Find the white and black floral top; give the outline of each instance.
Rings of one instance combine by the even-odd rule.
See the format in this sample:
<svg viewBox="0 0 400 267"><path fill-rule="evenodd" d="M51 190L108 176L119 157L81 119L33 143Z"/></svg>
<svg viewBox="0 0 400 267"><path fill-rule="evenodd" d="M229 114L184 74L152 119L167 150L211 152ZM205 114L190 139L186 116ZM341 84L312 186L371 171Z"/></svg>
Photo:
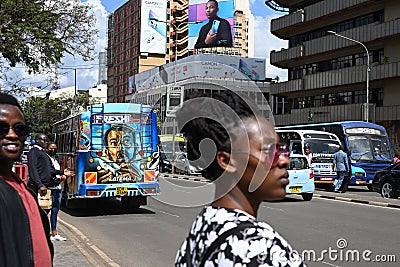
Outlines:
<svg viewBox="0 0 400 267"><path fill-rule="evenodd" d="M191 228L189 237L190 243L190 251L192 262L192 266L199 266L207 247L211 245L215 239L223 233L235 227L242 222L249 222L255 226L233 233L220 244L219 248L212 252L205 262L205 267L218 266L283 266L306 266L300 257L284 239L267 223L259 222L252 216L245 212L240 210L208 206L198 215ZM176 255L175 266L186 266L186 260L187 240L186 238Z"/></svg>

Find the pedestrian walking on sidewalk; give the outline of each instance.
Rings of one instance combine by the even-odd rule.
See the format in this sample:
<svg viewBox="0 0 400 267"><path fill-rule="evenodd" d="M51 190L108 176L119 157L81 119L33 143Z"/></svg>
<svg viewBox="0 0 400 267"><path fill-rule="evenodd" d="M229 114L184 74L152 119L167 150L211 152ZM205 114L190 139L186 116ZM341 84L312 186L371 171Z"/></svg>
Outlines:
<svg viewBox="0 0 400 267"><path fill-rule="evenodd" d="M60 175L55 173L51 175L53 183L47 188L51 190L52 205L50 218L51 230L51 235L50 239L53 241L66 241L67 239L58 234L57 229L57 223L58 213L60 209L61 203L62 193L64 182L66 178L66 175ZM46 148L46 152L50 158L52 166L55 170L59 172L61 168L56 156L57 150L57 145L53 142L49 142ZM73 172L69 173L74 175Z"/></svg>
<svg viewBox="0 0 400 267"><path fill-rule="evenodd" d="M333 165L333 171L336 171L337 175L335 180L333 184L333 190L334 192L338 192L342 185L343 181L345 177L349 172L350 168L349 167L349 160L347 155L344 151L344 149L343 145L341 145L338 151L334 154Z"/></svg>
<svg viewBox="0 0 400 267"><path fill-rule="evenodd" d="M53 248L49 235L50 228L48 219L45 213L38 205L35 193L28 190L24 183L12 170L13 164L20 156L23 150L25 140L29 133L29 128L25 123L25 119L21 107L15 97L4 93L0 93L0 200L0 266L39 266L48 267L52 266Z"/></svg>
<svg viewBox="0 0 400 267"><path fill-rule="evenodd" d="M203 168L205 173L215 182L215 200L208 206L204 208L195 220L187 237L178 251L174 266L306 266L298 255L281 235L279 235L269 224L257 220L257 212L262 202L266 200L279 200L285 197L285 188L289 182L286 167L290 164L287 156L281 154L279 147L279 139L273 127L266 118L262 116L257 107L230 90L226 90L219 93L213 93L211 97L199 94L194 98L186 100L180 110L176 112L177 121L187 139L188 158ZM210 149L206 146L212 142Z"/></svg>

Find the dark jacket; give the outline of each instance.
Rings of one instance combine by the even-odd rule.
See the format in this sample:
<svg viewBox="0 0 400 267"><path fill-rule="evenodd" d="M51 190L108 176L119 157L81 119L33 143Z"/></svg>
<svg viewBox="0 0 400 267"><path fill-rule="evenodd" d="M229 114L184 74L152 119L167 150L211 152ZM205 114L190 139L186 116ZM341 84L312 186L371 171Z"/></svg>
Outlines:
<svg viewBox="0 0 400 267"><path fill-rule="evenodd" d="M28 166L29 178L30 182L33 182L36 187L39 188L43 186L50 187L50 181L52 176L58 175L62 175L63 171L59 170L55 170L53 166L50 158L47 154L44 149L40 149L39 147L35 146L28 152L27 158L28 156Z"/></svg>
<svg viewBox="0 0 400 267"><path fill-rule="evenodd" d="M209 20L209 22L203 26L200 30L198 38L194 47L195 49L209 47L226 46L231 47L232 45L232 34L230 25L228 21L217 16L215 19L220 21L220 25L219 25L216 39L211 44L207 44L205 43L205 39L207 35L211 28L213 20Z"/></svg>
<svg viewBox="0 0 400 267"><path fill-rule="evenodd" d="M34 260L32 240L29 219L24 205L17 191L4 180L0 178L0 260L0 266L34 266ZM50 227L48 218L45 212L39 207L41 217L49 248L53 259L54 251L53 246L50 240ZM36 199L38 198L31 190L27 189L34 197ZM22 179L17 181L22 183Z"/></svg>

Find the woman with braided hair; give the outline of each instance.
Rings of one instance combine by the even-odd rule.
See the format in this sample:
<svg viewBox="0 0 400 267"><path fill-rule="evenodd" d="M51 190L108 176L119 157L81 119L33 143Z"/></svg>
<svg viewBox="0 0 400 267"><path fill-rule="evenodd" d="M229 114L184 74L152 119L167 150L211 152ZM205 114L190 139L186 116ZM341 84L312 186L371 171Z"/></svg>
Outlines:
<svg viewBox="0 0 400 267"><path fill-rule="evenodd" d="M248 266L306 266L299 256L283 238L269 225L256 219L258 210L262 202L268 200L277 200L285 198L285 187L289 183L288 174L285 168L289 163L287 156L281 154L277 146L278 138L273 127L248 100L229 90L225 90L210 96L200 93L190 96L176 114L179 127L187 139L188 158L201 167L205 175L212 179L215 184L215 200L203 209L194 222L187 237L176 255L175 266L233 266L239 263Z"/></svg>

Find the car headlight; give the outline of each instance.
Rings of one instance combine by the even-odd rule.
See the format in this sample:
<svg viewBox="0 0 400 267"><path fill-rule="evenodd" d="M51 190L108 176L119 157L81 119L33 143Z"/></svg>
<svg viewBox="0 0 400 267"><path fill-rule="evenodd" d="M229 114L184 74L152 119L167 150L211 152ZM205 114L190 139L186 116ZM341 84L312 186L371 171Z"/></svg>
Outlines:
<svg viewBox="0 0 400 267"><path fill-rule="evenodd" d="M355 172L355 176L358 177L365 177L365 173L357 172Z"/></svg>

